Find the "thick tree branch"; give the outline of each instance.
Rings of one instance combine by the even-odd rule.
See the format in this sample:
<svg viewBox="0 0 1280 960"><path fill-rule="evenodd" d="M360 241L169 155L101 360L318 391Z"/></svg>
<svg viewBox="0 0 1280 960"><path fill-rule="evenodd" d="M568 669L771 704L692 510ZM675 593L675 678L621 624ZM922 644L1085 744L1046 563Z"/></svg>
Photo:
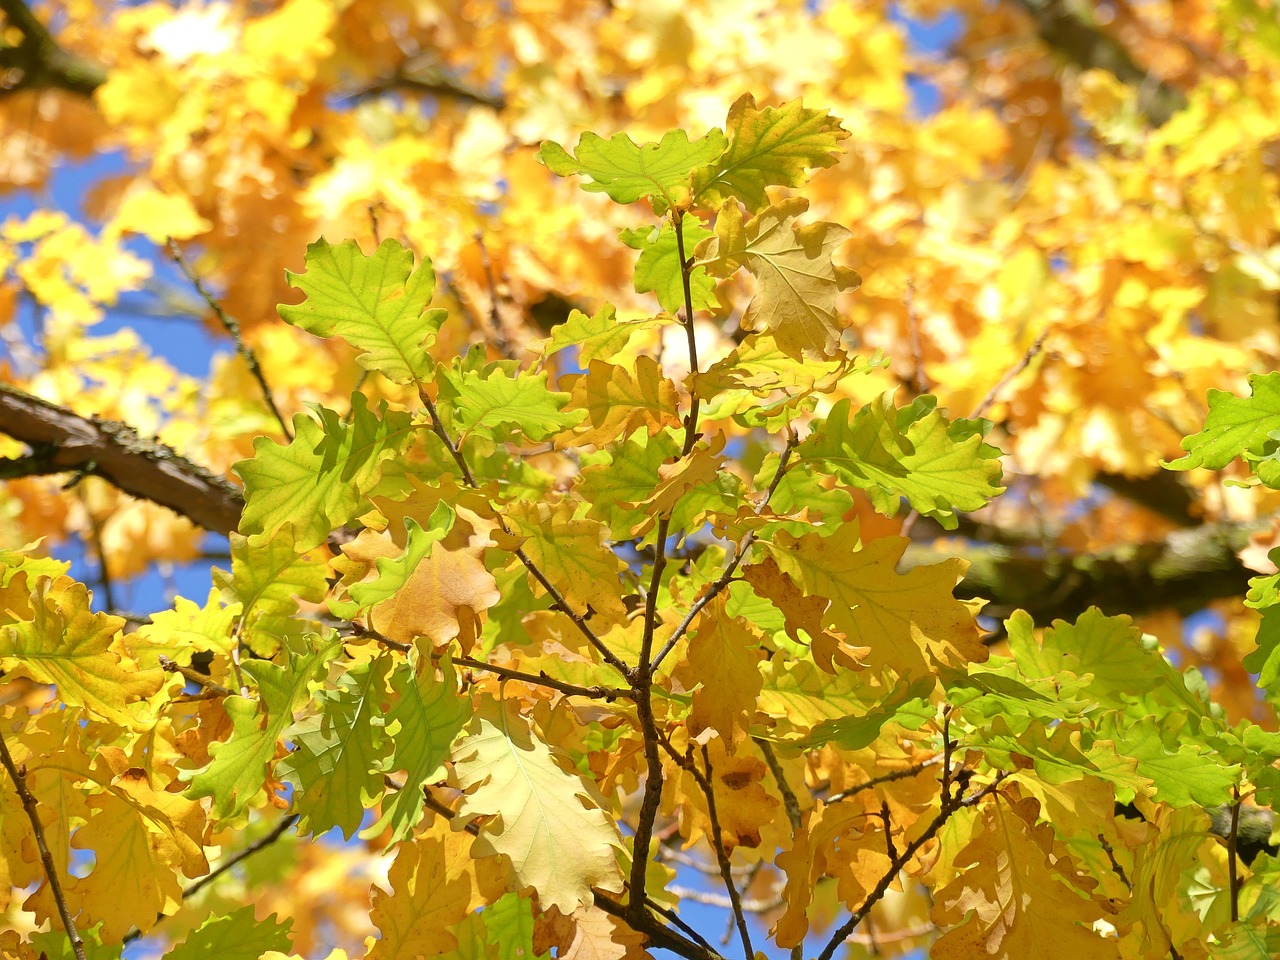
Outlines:
<svg viewBox="0 0 1280 960"><path fill-rule="evenodd" d="M33 448L32 473L77 472L102 477L129 495L163 505L210 531L225 535L236 529L243 506L243 496L233 484L174 452L168 445L139 436L134 429L118 421L83 417L55 404L40 399L0 383L0 431Z"/></svg>
<svg viewBox="0 0 1280 960"><path fill-rule="evenodd" d="M1175 531L1163 540L1119 546L1096 554L1045 554L1042 550L977 543L962 554L972 564L955 593L963 599L984 598L992 602L985 612L1000 618L1018 608L1026 609L1040 625L1059 619L1072 621L1092 605L1109 614L1139 614L1168 608L1186 614L1202 609L1213 600L1244 595L1252 572L1241 563L1236 552L1246 546L1250 535L1266 524L1209 524ZM915 566L943 559L942 554L927 547L913 544L904 556L904 566Z"/></svg>
<svg viewBox="0 0 1280 960"><path fill-rule="evenodd" d="M1163 125L1171 116L1185 105L1183 94L1175 88L1156 79L1144 68L1135 62L1124 46L1103 31L1081 19L1067 0L1017 0L1018 4L1030 16L1042 41L1061 56L1082 69L1100 69L1108 71L1125 84L1134 87L1137 92L1139 109L1157 126Z"/></svg>
<svg viewBox="0 0 1280 960"><path fill-rule="evenodd" d="M97 62L65 50L53 38L45 26L22 0L0 0L0 9L9 24L21 31L22 39L17 45L0 47L0 70L5 74L0 86L0 96L24 89L59 89L87 97L106 81L106 68Z"/></svg>

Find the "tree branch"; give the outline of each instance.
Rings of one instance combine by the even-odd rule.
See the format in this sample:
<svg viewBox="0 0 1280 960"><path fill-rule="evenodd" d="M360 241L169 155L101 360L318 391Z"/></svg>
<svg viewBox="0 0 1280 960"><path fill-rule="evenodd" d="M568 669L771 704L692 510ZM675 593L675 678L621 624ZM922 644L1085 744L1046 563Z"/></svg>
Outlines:
<svg viewBox="0 0 1280 960"><path fill-rule="evenodd" d="M0 12L4 13L8 23L22 32L22 40L15 46L0 47L0 69L9 74L10 79L0 87L0 97L25 89L59 89L87 97L106 81L106 68L95 61L70 52L60 46L23 0L0 0Z"/></svg>
<svg viewBox="0 0 1280 960"><path fill-rule="evenodd" d="M1018 4L1030 17L1041 40L1058 54L1082 69L1101 69L1109 72L1122 82L1137 89L1139 109L1157 126L1163 125L1171 116L1185 105L1185 98L1180 91L1151 76L1148 70L1136 63L1124 46L1107 34L1081 19L1067 0L1017 0Z"/></svg>
<svg viewBox="0 0 1280 960"><path fill-rule="evenodd" d="M233 484L174 452L171 448L157 440L144 439L125 423L97 418L88 418L0 383L0 431L34 448L41 473L77 471L106 479L127 494L163 505L210 531L225 535L236 529L243 506L243 496Z"/></svg>

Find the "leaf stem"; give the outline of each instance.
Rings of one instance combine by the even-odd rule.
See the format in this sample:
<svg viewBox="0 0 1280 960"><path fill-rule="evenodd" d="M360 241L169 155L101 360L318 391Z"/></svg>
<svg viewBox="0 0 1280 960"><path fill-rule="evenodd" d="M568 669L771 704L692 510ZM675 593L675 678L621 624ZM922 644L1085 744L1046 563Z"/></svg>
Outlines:
<svg viewBox="0 0 1280 960"><path fill-rule="evenodd" d="M680 263L684 298L684 316L683 321L688 343L690 378L690 411L685 422L686 430L682 456L688 456L697 440L700 405L695 378L699 371L691 289L691 272L694 264L686 255L683 231L683 211L673 210L671 216Z"/></svg>
<svg viewBox="0 0 1280 960"><path fill-rule="evenodd" d="M2 732L0 732L0 761L7 771L13 783L31 824L42 864L64 928L66 932L76 960L86 960L83 942L70 911L37 811L38 801L28 788L25 778L25 764L21 770L15 763L9 751Z"/></svg>

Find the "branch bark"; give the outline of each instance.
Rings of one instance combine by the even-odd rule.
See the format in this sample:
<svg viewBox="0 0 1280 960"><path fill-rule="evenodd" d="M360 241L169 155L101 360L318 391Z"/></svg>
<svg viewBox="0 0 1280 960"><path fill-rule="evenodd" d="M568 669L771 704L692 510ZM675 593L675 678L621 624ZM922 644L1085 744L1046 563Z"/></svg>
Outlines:
<svg viewBox="0 0 1280 960"><path fill-rule="evenodd" d="M59 89L87 97L106 81L107 71L102 64L66 50L57 43L47 29L23 0L0 0L0 9L9 24L21 32L23 39L15 46L0 47L0 67L7 75L0 87L0 96L24 89Z"/></svg>
<svg viewBox="0 0 1280 960"><path fill-rule="evenodd" d="M1179 90L1155 78L1144 68L1135 62L1125 47L1106 33L1082 19L1067 0L1017 0L1018 4L1030 17L1041 40L1061 56L1082 69L1101 69L1109 72L1122 82L1137 89L1139 107L1155 126L1160 126L1185 105L1185 98Z"/></svg>
<svg viewBox="0 0 1280 960"><path fill-rule="evenodd" d="M236 529L243 506L243 496L232 483L176 453L165 444L140 437L132 427L120 422L81 415L0 383L0 431L32 447L29 473L73 472L103 477L127 494L168 507L206 529L224 535Z"/></svg>

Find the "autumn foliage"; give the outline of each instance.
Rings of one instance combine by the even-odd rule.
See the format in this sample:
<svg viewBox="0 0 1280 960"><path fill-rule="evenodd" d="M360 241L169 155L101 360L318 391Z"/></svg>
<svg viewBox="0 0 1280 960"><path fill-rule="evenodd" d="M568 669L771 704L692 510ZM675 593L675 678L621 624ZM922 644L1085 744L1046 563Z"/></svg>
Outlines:
<svg viewBox="0 0 1280 960"><path fill-rule="evenodd" d="M120 4L0 0L0 184L19 202L0 234L0 957L462 960L888 956L1266 959L1280 954L1280 854L1269 840L1280 789L1280 552L1280 371L1280 12L1267 0L773 3L348 0ZM198 374L180 372L206 337L218 348Z"/></svg>

